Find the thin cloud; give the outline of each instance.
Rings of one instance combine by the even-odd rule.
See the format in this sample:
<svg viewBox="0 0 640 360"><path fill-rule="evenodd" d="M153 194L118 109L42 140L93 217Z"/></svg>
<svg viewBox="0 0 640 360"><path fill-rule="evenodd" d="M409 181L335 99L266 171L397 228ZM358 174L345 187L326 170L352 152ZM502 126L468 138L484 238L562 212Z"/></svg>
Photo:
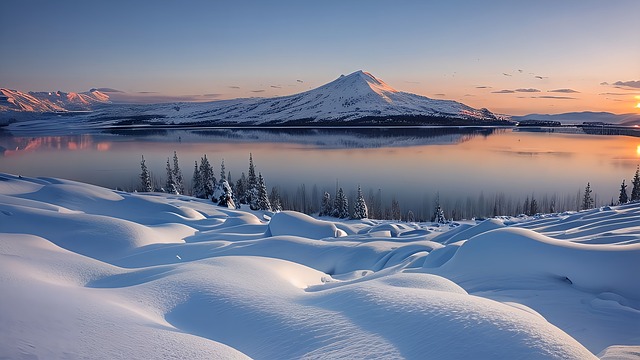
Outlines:
<svg viewBox="0 0 640 360"><path fill-rule="evenodd" d="M479 89L490 89L493 87L489 86L477 86L474 88Z"/></svg>
<svg viewBox="0 0 640 360"><path fill-rule="evenodd" d="M272 85L269 87L277 89L281 89L281 86L273 85Z"/></svg>
<svg viewBox="0 0 640 360"><path fill-rule="evenodd" d="M513 75L506 73L501 73L505 76L511 77Z"/></svg>
<svg viewBox="0 0 640 360"><path fill-rule="evenodd" d="M500 94L515 93L515 91L513 90L503 89L505 90L494 91L491 93Z"/></svg>
<svg viewBox="0 0 640 360"><path fill-rule="evenodd" d="M539 89L529 88L519 88L521 89L517 89L514 91L519 92L531 93L542 92Z"/></svg>
<svg viewBox="0 0 640 360"><path fill-rule="evenodd" d="M240 89L240 87L238 86L230 86L227 88L236 89Z"/></svg>
<svg viewBox="0 0 640 360"><path fill-rule="evenodd" d="M618 81L614 83L613 84L613 85L618 86L622 86L627 87L636 88L640 89L640 80L635 80L637 81Z"/></svg>
<svg viewBox="0 0 640 360"><path fill-rule="evenodd" d="M156 94L159 92L149 91L140 91L136 93L140 94Z"/></svg>
<svg viewBox="0 0 640 360"><path fill-rule="evenodd" d="M564 93L578 93L580 92L572 89L564 88L565 89L560 89L550 90L547 92Z"/></svg>
<svg viewBox="0 0 640 360"><path fill-rule="evenodd" d="M96 90L105 93L124 93L124 91L121 91L116 89L104 87L102 88L98 88L94 90Z"/></svg>
<svg viewBox="0 0 640 360"><path fill-rule="evenodd" d="M304 83L304 81L299 79L295 81L299 82L297 83Z"/></svg>
<svg viewBox="0 0 640 360"><path fill-rule="evenodd" d="M264 90L253 90L250 92L257 93L261 93L266 91Z"/></svg>
<svg viewBox="0 0 640 360"><path fill-rule="evenodd" d="M519 73L523 73L523 70L519 69L518 70Z"/></svg>
<svg viewBox="0 0 640 360"><path fill-rule="evenodd" d="M442 93L438 93L434 94L434 96L446 96L446 94Z"/></svg>
<svg viewBox="0 0 640 360"><path fill-rule="evenodd" d="M209 94L204 94L201 96L206 97L212 97L216 98L221 96L223 94L215 93L207 93Z"/></svg>
<svg viewBox="0 0 640 360"><path fill-rule="evenodd" d="M541 96L531 97L534 98L548 99L563 100L574 100L577 98L565 96L555 96L547 95L543 95Z"/></svg>
<svg viewBox="0 0 640 360"><path fill-rule="evenodd" d="M602 82L599 84L605 86L610 85L608 82Z"/></svg>
<svg viewBox="0 0 640 360"><path fill-rule="evenodd" d="M420 84L420 82L416 81L405 81L405 83L414 84Z"/></svg>
<svg viewBox="0 0 640 360"><path fill-rule="evenodd" d="M604 93L600 93L597 95L610 96L627 96L630 94L626 93L615 93L608 92Z"/></svg>
<svg viewBox="0 0 640 360"><path fill-rule="evenodd" d="M537 76L533 76L536 78L541 80L543 79L547 79L548 77L536 75Z"/></svg>

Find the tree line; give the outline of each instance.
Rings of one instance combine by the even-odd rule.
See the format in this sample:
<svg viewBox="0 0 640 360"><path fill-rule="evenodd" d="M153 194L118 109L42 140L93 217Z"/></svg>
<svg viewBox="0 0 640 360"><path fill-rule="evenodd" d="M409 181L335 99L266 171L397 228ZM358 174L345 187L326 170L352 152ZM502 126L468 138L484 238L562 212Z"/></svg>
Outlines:
<svg viewBox="0 0 640 360"><path fill-rule="evenodd" d="M481 193L477 198L469 196L465 200L460 198L441 202L438 194L434 201L426 197L420 209L401 209L399 201L394 195L389 203L383 204L382 190L378 189L377 193L370 189L367 196L358 184L356 191L350 190L349 194L337 184L333 194L314 185L310 193L304 184L295 189L283 189L274 185L269 193L262 173L256 171L252 154L249 154L248 173L243 172L235 182L231 180L231 173L226 171L224 159L220 163L219 177L216 178L213 166L205 154L195 163L190 187L186 187L176 151L172 158L167 158L165 179L162 187L152 185L151 175L142 155L139 191L160 191L175 194L189 195L203 199L209 199L218 205L233 208L240 208L244 205L253 210L264 210L271 211L290 210L344 219L382 219L400 221L429 221L443 223L447 221L508 215L512 216L585 210L595 207L596 203L590 183L575 195L545 195L538 198L533 194L527 196L524 202L505 195L485 196ZM622 204L632 201L640 201L640 166L633 177L630 197L624 179L621 184L619 197L617 202L611 199L611 205Z"/></svg>

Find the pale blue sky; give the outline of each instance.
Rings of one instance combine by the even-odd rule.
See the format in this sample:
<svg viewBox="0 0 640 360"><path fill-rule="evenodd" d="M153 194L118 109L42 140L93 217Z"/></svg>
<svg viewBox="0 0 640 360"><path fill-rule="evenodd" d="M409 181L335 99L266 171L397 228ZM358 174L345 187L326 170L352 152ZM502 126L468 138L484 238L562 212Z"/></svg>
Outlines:
<svg viewBox="0 0 640 360"><path fill-rule="evenodd" d="M574 110L607 110L615 112L634 112L640 93L639 87L602 85L640 80L639 1L635 0L439 1L103 1L21 1L4 1L0 15L0 86L21 90L85 91L93 87L110 87L130 93L153 92L170 96L217 94L216 98L287 95L312 88L359 69L369 71L397 89L437 98L455 99L471 105L508 113L555 112ZM537 89L536 93L517 92L516 89ZM572 89L575 93L549 92L560 89Z"/></svg>

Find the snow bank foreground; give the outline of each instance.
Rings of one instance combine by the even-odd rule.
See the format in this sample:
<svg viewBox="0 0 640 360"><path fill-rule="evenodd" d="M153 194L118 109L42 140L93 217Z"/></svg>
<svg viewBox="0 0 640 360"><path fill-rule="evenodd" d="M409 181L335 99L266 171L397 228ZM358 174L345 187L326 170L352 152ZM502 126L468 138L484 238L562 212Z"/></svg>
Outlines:
<svg viewBox="0 0 640 360"><path fill-rule="evenodd" d="M338 222L287 212L275 214L270 223L262 213L224 209L189 197L160 194L129 194L65 180L44 178L30 179L0 173L0 358L21 359L83 358L100 359L244 359L293 359L297 358L394 359L591 359L640 358L640 203L524 220L496 219L477 225L471 222L447 225L394 223L369 220Z"/></svg>

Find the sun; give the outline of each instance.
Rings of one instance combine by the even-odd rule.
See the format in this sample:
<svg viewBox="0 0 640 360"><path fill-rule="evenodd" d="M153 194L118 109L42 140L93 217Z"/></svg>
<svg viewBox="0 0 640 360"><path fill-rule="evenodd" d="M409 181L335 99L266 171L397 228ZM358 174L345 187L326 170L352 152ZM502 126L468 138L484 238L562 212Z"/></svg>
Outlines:
<svg viewBox="0 0 640 360"><path fill-rule="evenodd" d="M640 110L640 104L639 102L636 106L636 108L639 108Z"/></svg>

